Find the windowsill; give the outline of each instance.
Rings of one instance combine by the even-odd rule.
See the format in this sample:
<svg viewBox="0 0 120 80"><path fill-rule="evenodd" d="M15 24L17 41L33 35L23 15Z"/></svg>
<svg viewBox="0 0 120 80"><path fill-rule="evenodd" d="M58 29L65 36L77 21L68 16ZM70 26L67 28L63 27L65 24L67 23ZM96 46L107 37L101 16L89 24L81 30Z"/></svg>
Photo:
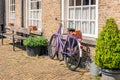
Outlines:
<svg viewBox="0 0 120 80"><path fill-rule="evenodd" d="M94 46L96 45L96 38L91 37L87 37L83 36L83 38L82 43L85 44L91 45ZM62 34L62 39L64 39L65 40L67 36L67 34L63 35Z"/></svg>
<svg viewBox="0 0 120 80"><path fill-rule="evenodd" d="M91 37L87 37L83 36L83 38L82 43L91 45L95 46L96 44L96 38Z"/></svg>
<svg viewBox="0 0 120 80"><path fill-rule="evenodd" d="M33 31L31 31L30 34L42 36L43 34L41 31L37 30Z"/></svg>

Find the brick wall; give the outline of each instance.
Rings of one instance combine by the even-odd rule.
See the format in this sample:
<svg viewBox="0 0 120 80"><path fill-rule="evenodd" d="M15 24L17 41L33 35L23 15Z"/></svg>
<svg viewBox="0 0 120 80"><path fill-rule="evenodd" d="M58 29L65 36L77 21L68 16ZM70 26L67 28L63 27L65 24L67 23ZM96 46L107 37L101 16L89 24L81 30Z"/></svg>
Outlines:
<svg viewBox="0 0 120 80"><path fill-rule="evenodd" d="M21 16L21 7L20 0L15 0L15 25L16 27L20 27L20 25L21 23L20 24L21 18L20 20Z"/></svg>
<svg viewBox="0 0 120 80"><path fill-rule="evenodd" d="M98 30L99 28L98 32L99 30L99 34L101 30L106 21L106 18L110 18L111 17L115 19L118 25L119 30L120 28L120 8L119 10L120 6L120 1L118 0L99 0L98 5L99 3L98 8ZM90 48L91 54L94 55L95 51L95 47L91 46L89 46Z"/></svg>
<svg viewBox="0 0 120 80"><path fill-rule="evenodd" d="M61 11L61 7L60 3L61 5L61 0L42 0L42 30L44 35L48 38L50 38L51 35L57 31L58 27L58 21L55 20L55 18L56 18L60 19Z"/></svg>
<svg viewBox="0 0 120 80"><path fill-rule="evenodd" d="M27 27L26 24L27 23L26 20L26 0L23 0L23 27Z"/></svg>
<svg viewBox="0 0 120 80"><path fill-rule="evenodd" d="M110 18L111 17L115 18L116 21L119 27L120 30L120 1L118 0L99 0L99 12L98 10L99 15L99 19L97 20L99 20L98 25L99 23L99 33L101 29L103 25L104 23L105 25L105 22L106 18Z"/></svg>

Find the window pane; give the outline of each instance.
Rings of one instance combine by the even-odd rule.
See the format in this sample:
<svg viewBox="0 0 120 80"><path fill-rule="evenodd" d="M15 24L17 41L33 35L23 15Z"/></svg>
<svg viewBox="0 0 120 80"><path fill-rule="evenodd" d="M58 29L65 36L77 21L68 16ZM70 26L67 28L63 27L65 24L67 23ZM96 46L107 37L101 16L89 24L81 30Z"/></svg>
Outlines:
<svg viewBox="0 0 120 80"><path fill-rule="evenodd" d="M29 25L32 25L32 20L30 20L29 23Z"/></svg>
<svg viewBox="0 0 120 80"><path fill-rule="evenodd" d="M10 6L10 11L12 11L12 6Z"/></svg>
<svg viewBox="0 0 120 80"><path fill-rule="evenodd" d="M33 19L37 18L35 17L36 15L34 10L33 13Z"/></svg>
<svg viewBox="0 0 120 80"><path fill-rule="evenodd" d="M81 8L76 8L75 17L77 19L81 19Z"/></svg>
<svg viewBox="0 0 120 80"><path fill-rule="evenodd" d="M96 4L96 0L91 0L91 5L92 5Z"/></svg>
<svg viewBox="0 0 120 80"><path fill-rule="evenodd" d="M10 4L14 4L15 2L15 0L11 0L10 3Z"/></svg>
<svg viewBox="0 0 120 80"><path fill-rule="evenodd" d="M89 7L85 7L84 6L82 15L83 19L89 19Z"/></svg>
<svg viewBox="0 0 120 80"><path fill-rule="evenodd" d="M77 30L81 30L81 22L80 21L76 21L75 24L76 31Z"/></svg>
<svg viewBox="0 0 120 80"><path fill-rule="evenodd" d="M93 34L94 36L95 32L95 22L90 22L90 34Z"/></svg>
<svg viewBox="0 0 120 80"><path fill-rule="evenodd" d="M15 12L15 6L14 4L13 9Z"/></svg>
<svg viewBox="0 0 120 80"><path fill-rule="evenodd" d="M31 2L31 9L41 9L41 2L39 1L35 2Z"/></svg>
<svg viewBox="0 0 120 80"><path fill-rule="evenodd" d="M40 27L40 21L37 21L37 27Z"/></svg>
<svg viewBox="0 0 120 80"><path fill-rule="evenodd" d="M12 2L14 1L10 0L10 4L14 3Z"/></svg>
<svg viewBox="0 0 120 80"><path fill-rule="evenodd" d="M37 11L38 18L41 19L41 12L39 11Z"/></svg>
<svg viewBox="0 0 120 80"><path fill-rule="evenodd" d="M13 5L10 6L10 11L15 11L15 6Z"/></svg>
<svg viewBox="0 0 120 80"><path fill-rule="evenodd" d="M90 18L91 20L95 20L96 17L95 12L96 14L95 10L96 12L95 7L91 7L90 10Z"/></svg>
<svg viewBox="0 0 120 80"><path fill-rule="evenodd" d="M77 6L81 5L81 0L76 0L76 6Z"/></svg>
<svg viewBox="0 0 120 80"><path fill-rule="evenodd" d="M30 15L29 13L29 18L32 18L32 13L34 12L30 11L29 10Z"/></svg>
<svg viewBox="0 0 120 80"><path fill-rule="evenodd" d="M69 0L69 6L74 6L74 0Z"/></svg>
<svg viewBox="0 0 120 80"><path fill-rule="evenodd" d="M83 5L89 5L89 0L83 0Z"/></svg>
<svg viewBox="0 0 120 80"><path fill-rule="evenodd" d="M41 2L37 2L37 9L41 9Z"/></svg>
<svg viewBox="0 0 120 80"><path fill-rule="evenodd" d="M13 18L15 18L15 12L11 13L13 14Z"/></svg>
<svg viewBox="0 0 120 80"><path fill-rule="evenodd" d="M32 2L31 5L31 9L37 9L37 5L36 2Z"/></svg>
<svg viewBox="0 0 120 80"><path fill-rule="evenodd" d="M38 25L35 23L37 23L36 20L33 20L33 25L36 26Z"/></svg>
<svg viewBox="0 0 120 80"><path fill-rule="evenodd" d="M13 0L13 4L15 4L15 0Z"/></svg>
<svg viewBox="0 0 120 80"><path fill-rule="evenodd" d="M73 21L69 21L69 25L68 23L69 28L74 28Z"/></svg>
<svg viewBox="0 0 120 80"><path fill-rule="evenodd" d="M88 32L89 22L85 21L83 22L82 23L82 31L81 29L82 33L87 33Z"/></svg>
<svg viewBox="0 0 120 80"><path fill-rule="evenodd" d="M69 19L74 19L74 8L70 8L69 11Z"/></svg>

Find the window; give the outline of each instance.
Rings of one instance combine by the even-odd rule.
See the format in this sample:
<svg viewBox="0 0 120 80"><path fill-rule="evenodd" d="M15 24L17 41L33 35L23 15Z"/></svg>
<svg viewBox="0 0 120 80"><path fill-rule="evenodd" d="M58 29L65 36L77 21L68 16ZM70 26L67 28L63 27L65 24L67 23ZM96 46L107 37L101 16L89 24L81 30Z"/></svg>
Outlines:
<svg viewBox="0 0 120 80"><path fill-rule="evenodd" d="M11 23L15 23L15 0L9 0L9 22Z"/></svg>
<svg viewBox="0 0 120 80"><path fill-rule="evenodd" d="M40 29L41 31L41 0L27 0L27 26L33 25L31 26L37 26L39 31Z"/></svg>
<svg viewBox="0 0 120 80"><path fill-rule="evenodd" d="M68 1L67 4L68 4L67 9L68 9L67 12L67 16L68 24L67 26L71 27L69 28L74 28L82 31L82 34L85 36L93 37L97 37L98 33L97 34L98 30L97 32L98 29L97 26L98 28L97 23L98 23L97 20L98 15L97 12L97 3L96 5L97 0L66 0Z"/></svg>

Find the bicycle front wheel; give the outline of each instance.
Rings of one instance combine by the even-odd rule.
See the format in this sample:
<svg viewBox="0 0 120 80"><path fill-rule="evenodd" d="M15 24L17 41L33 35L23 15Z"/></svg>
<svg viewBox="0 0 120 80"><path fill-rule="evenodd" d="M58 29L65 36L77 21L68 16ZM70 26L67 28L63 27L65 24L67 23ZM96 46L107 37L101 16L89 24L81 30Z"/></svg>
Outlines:
<svg viewBox="0 0 120 80"><path fill-rule="evenodd" d="M56 35L52 35L52 36L49 43L48 48L48 56L52 59L54 59L56 55L58 52L57 50L56 52L56 48L57 42Z"/></svg>
<svg viewBox="0 0 120 80"><path fill-rule="evenodd" d="M73 71L75 71L79 66L81 59L80 54L82 50L80 49L78 43L76 39L71 38L70 41L67 41L65 47L65 52L67 53L64 58L65 58L65 62L68 68L69 69ZM73 46L73 47L70 46L74 45Z"/></svg>

